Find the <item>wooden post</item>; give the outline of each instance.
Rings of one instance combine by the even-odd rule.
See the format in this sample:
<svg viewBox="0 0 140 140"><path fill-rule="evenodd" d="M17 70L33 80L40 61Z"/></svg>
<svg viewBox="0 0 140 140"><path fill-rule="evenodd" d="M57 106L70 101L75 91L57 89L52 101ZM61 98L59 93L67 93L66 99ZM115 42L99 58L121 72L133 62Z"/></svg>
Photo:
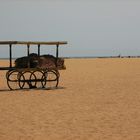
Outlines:
<svg viewBox="0 0 140 140"><path fill-rule="evenodd" d="M40 44L38 44L38 56L40 56Z"/></svg>
<svg viewBox="0 0 140 140"><path fill-rule="evenodd" d="M56 57L58 60L59 51L58 53L59 49L59 44L57 44L56 47Z"/></svg>
<svg viewBox="0 0 140 140"><path fill-rule="evenodd" d="M27 44L27 55L29 58L30 50L30 44ZM28 68L30 68L30 61L28 57Z"/></svg>
<svg viewBox="0 0 140 140"><path fill-rule="evenodd" d="M56 61L55 64L57 68L57 62L59 54L59 43L57 43L56 48Z"/></svg>
<svg viewBox="0 0 140 140"><path fill-rule="evenodd" d="M10 58L9 56L10 64L10 69L12 66L12 44L9 44L9 52Z"/></svg>
<svg viewBox="0 0 140 140"><path fill-rule="evenodd" d="M27 56L29 56L30 52L30 44L27 44Z"/></svg>

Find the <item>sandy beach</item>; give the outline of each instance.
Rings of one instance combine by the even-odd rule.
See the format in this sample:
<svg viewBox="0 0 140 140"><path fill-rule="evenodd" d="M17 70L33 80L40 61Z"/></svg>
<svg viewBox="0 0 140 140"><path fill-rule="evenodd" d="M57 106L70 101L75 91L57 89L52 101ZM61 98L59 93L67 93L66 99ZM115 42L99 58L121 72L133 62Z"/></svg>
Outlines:
<svg viewBox="0 0 140 140"><path fill-rule="evenodd" d="M30 90L23 90L11 91L8 89L5 77L6 71L0 71L0 140L139 140L140 138L140 67L140 59L136 58L119 58L101 59L95 58L97 59L66 59L66 65L67 69L60 71L61 75L58 89L50 90L38 90L34 89ZM6 66L8 62L7 60L0 60L0 66Z"/></svg>

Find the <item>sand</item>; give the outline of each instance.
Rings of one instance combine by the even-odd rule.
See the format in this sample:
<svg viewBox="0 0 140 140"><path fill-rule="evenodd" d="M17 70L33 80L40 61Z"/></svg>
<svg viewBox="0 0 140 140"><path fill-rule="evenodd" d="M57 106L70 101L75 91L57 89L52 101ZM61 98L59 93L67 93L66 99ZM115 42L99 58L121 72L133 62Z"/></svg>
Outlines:
<svg viewBox="0 0 140 140"><path fill-rule="evenodd" d="M66 62L67 70L61 72L61 77L58 89L52 90L25 90L9 91L5 78L5 71L0 71L0 79L1 77L0 86L0 140L139 140L140 138L140 67L140 59L136 58L128 59L124 58L114 59L67 59ZM0 65L7 65L7 61L0 61Z"/></svg>

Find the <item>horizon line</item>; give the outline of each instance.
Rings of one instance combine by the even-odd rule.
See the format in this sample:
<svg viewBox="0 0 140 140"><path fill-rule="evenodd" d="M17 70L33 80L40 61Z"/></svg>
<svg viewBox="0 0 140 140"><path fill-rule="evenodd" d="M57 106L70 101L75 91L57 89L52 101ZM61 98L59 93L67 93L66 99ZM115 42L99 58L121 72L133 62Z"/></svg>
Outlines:
<svg viewBox="0 0 140 140"><path fill-rule="evenodd" d="M117 55L117 56L68 56L68 57L62 56L62 57L60 56L60 58L64 58L64 59L72 59L72 58L140 58L140 55L125 55L123 56L123 55L121 56L121 55ZM0 57L1 60L7 59L6 60L9 59L9 57L4 57L2 58ZM20 58L20 57L13 57L12 59L14 60L14 59ZM22 57L22 56L21 57Z"/></svg>

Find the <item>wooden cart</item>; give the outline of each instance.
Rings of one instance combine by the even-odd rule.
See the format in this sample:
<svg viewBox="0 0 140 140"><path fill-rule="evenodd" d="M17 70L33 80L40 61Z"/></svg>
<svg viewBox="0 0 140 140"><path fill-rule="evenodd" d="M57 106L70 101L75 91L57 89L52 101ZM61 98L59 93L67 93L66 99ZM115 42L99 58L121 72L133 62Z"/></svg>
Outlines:
<svg viewBox="0 0 140 140"><path fill-rule="evenodd" d="M9 46L9 67L0 67L0 70L6 70L6 76L7 84L10 89L11 90L29 88L50 88L48 89L53 88L58 86L60 74L59 75L59 70L60 70L57 66L57 61L59 58L59 46L67 44L68 43L64 41L58 42L35 42L27 41L29 42L23 41L0 41L0 45L4 45ZM30 54L30 47L33 46L37 46L38 48L38 56L40 56L40 48L43 44L43 47L50 45L49 46L55 45L56 47L56 64L54 68L35 67L35 68L30 67L30 65L26 68L18 68L12 65L12 58L13 60L12 52L12 48L17 45L20 45L27 46L27 56L31 55Z"/></svg>

